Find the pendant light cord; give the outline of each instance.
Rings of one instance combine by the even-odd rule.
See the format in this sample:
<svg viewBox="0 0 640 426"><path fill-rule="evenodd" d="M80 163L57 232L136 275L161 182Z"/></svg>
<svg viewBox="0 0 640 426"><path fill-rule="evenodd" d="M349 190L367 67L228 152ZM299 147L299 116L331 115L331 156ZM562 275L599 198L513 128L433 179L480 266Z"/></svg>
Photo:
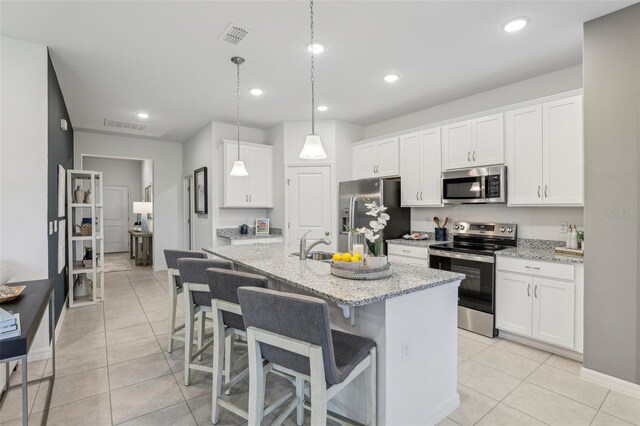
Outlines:
<svg viewBox="0 0 640 426"><path fill-rule="evenodd" d="M311 41L310 45L311 55L311 94L312 120L312 134L316 135L315 134L315 106L314 69L314 21L313 0L310 0L310 29Z"/></svg>
<svg viewBox="0 0 640 426"><path fill-rule="evenodd" d="M240 162L240 61L237 64L237 106L236 111L237 133L237 148L238 156L237 158Z"/></svg>

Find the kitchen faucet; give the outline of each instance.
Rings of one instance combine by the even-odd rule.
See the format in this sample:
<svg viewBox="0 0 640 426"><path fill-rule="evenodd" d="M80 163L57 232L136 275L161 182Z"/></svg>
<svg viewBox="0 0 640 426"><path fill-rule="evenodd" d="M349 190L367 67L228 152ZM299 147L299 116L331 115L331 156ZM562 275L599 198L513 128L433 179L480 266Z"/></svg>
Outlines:
<svg viewBox="0 0 640 426"><path fill-rule="evenodd" d="M300 240L299 255L300 260L305 260L310 251L317 245L321 244L330 245L331 241L325 238L316 241L311 244L308 248L306 247L307 241L307 235L312 231L310 230L304 234Z"/></svg>

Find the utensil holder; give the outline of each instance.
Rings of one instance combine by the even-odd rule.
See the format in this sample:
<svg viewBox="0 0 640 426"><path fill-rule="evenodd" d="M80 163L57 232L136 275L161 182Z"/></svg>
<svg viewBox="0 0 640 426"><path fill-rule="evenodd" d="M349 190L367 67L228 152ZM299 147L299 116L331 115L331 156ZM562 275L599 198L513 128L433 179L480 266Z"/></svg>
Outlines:
<svg viewBox="0 0 640 426"><path fill-rule="evenodd" d="M447 228L435 228L435 240L438 241L446 241L447 239Z"/></svg>

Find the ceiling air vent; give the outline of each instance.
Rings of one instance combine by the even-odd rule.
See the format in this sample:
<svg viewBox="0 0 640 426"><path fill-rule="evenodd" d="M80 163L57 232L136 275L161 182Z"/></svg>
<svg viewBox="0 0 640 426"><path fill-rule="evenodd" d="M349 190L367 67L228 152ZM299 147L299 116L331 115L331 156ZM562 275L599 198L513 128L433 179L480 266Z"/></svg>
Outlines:
<svg viewBox="0 0 640 426"><path fill-rule="evenodd" d="M244 38L249 32L249 30L240 26L235 24L230 24L227 28L223 33L220 38L221 41L234 45L238 45Z"/></svg>
<svg viewBox="0 0 640 426"><path fill-rule="evenodd" d="M143 123L134 122L130 121L118 120L106 118L104 124L107 127L112 127L116 129L120 129L138 131L143 131L146 129L147 125Z"/></svg>

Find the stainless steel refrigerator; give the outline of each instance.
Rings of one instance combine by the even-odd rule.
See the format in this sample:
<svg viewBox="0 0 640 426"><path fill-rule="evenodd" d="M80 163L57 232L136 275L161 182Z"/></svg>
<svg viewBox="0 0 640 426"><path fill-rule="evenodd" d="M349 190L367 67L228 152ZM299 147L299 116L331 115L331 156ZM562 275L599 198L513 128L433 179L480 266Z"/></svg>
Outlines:
<svg viewBox="0 0 640 426"><path fill-rule="evenodd" d="M349 250L350 233L345 228L353 228L368 227L373 216L366 215L367 209L364 204L373 200L379 205L385 205L390 218L386 227L382 232L381 238L384 242L389 239L398 238L405 234L410 232L411 212L410 208L401 207L401 183L399 179L389 179L374 178L354 181L339 182L339 218L338 241L338 251L343 252ZM382 243L383 253L386 253L386 244Z"/></svg>

